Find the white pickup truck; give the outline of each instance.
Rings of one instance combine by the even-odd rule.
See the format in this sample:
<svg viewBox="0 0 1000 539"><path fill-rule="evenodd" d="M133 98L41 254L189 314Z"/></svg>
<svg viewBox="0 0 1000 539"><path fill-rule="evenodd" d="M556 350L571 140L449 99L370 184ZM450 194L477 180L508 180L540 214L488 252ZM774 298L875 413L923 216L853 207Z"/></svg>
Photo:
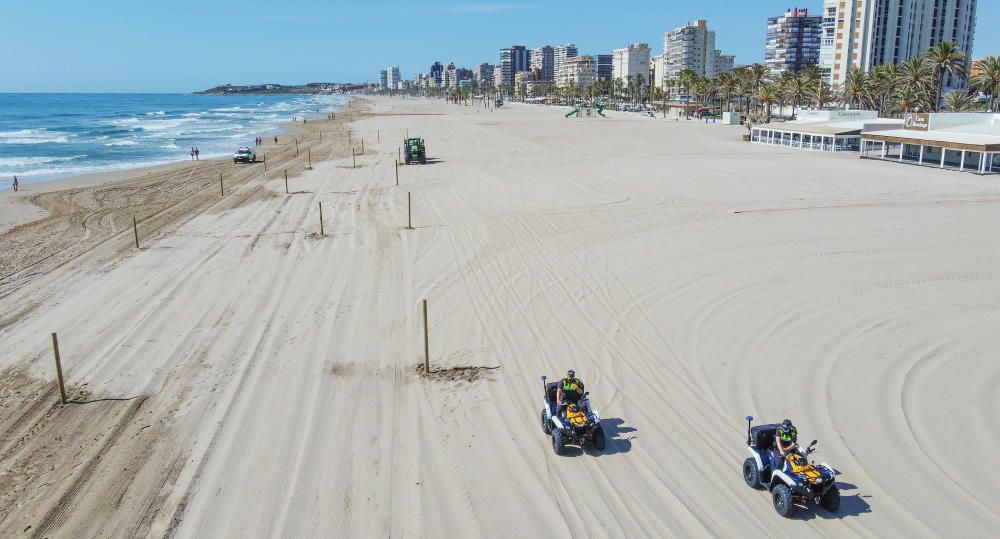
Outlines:
<svg viewBox="0 0 1000 539"><path fill-rule="evenodd" d="M248 147L240 147L233 155L233 160L234 164L242 162L249 163L256 162L256 156L255 152Z"/></svg>

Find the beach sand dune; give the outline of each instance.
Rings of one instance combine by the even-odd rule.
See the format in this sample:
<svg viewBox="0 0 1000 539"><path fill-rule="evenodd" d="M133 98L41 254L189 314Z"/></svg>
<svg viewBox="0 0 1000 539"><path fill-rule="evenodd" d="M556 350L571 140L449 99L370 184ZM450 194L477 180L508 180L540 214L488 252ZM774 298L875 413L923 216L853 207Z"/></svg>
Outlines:
<svg viewBox="0 0 1000 539"><path fill-rule="evenodd" d="M378 99L351 126L352 138L367 141L357 169L343 152L295 178L288 196L280 176L248 178L233 191L244 203L208 202L133 251L126 238L96 246L10 290L1 300L5 311L24 311L2 328L0 432L0 536L497 536L990 536L1000 522L995 503L1000 483L988 465L1000 444L996 418L1000 365L993 358L1000 318L1000 187L990 178L740 143L738 128L610 115L610 119L563 119L560 110L513 105L498 111L414 100ZM767 422L792 417L803 440L819 439L817 458L839 469L844 503L838 515L805 508L791 521L776 516L765 493L747 489L740 476L747 413ZM559 377L570 367L583 377L612 439L604 452L572 449L559 458L539 425L542 374ZM426 139L431 164L401 167L396 187L393 163L406 130ZM58 407L49 347L51 331L58 331L71 397L79 403ZM431 377L417 372L423 357L421 299L429 301ZM413 201L413 230L406 230L408 191ZM319 235L319 202L323 207L325 237Z"/></svg>

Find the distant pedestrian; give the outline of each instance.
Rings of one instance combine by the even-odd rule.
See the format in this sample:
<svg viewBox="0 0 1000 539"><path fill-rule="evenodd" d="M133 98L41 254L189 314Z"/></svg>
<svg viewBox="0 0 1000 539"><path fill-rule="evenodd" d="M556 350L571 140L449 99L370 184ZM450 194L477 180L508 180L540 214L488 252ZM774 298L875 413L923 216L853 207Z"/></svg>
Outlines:
<svg viewBox="0 0 1000 539"><path fill-rule="evenodd" d="M17 192L19 184L16 174L13 178L12 183L13 191Z"/></svg>
<svg viewBox="0 0 1000 539"><path fill-rule="evenodd" d="M200 160L200 149L197 147L195 147L194 150L195 158L196 160Z"/></svg>
<svg viewBox="0 0 1000 539"><path fill-rule="evenodd" d="M193 147L192 146L190 151L191 159L192 160L196 159L195 158L195 148Z"/></svg>
<svg viewBox="0 0 1000 539"><path fill-rule="evenodd" d="M278 145L278 138L276 135L274 138L274 144Z"/></svg>

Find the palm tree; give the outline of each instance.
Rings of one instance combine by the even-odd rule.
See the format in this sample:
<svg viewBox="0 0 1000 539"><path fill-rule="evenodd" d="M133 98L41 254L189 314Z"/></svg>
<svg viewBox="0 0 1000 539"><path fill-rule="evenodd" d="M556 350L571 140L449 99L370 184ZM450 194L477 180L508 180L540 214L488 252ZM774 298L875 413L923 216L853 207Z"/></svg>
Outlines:
<svg viewBox="0 0 1000 539"><path fill-rule="evenodd" d="M765 122L770 122L771 118L771 108L773 104L779 100L780 93L776 85L769 83L763 83L758 91L757 98L762 106L766 107L765 116Z"/></svg>
<svg viewBox="0 0 1000 539"><path fill-rule="evenodd" d="M685 94L689 96L693 85L699 76L692 68L685 68L678 73L678 81L681 87L685 90Z"/></svg>
<svg viewBox="0 0 1000 539"><path fill-rule="evenodd" d="M753 64L747 69L747 74L750 79L754 90L758 92L767 79L770 72L769 68L765 65L761 64Z"/></svg>
<svg viewBox="0 0 1000 539"><path fill-rule="evenodd" d="M722 73L717 80L717 89L726 102L728 110L732 112L732 98L737 89L738 85L736 78L732 73Z"/></svg>
<svg viewBox="0 0 1000 539"><path fill-rule="evenodd" d="M869 75L867 89L866 101L871 108L878 110L880 116L887 114L892 104L892 100L897 90L898 70L897 64L893 63L886 63L875 67Z"/></svg>
<svg viewBox="0 0 1000 539"><path fill-rule="evenodd" d="M988 102L988 110L995 112L1000 108L1000 58L994 56L990 56L979 61L979 71L970 81L973 89L986 95Z"/></svg>
<svg viewBox="0 0 1000 539"><path fill-rule="evenodd" d="M896 98L899 108L903 114L919 110L926 104L926 92L922 89L916 86L911 85L907 85L901 87L898 91Z"/></svg>
<svg viewBox="0 0 1000 539"><path fill-rule="evenodd" d="M935 84L933 78L934 74L928 63L922 58L912 58L901 62L898 66L897 82L898 96L901 100L904 93L907 97L907 101L910 106L904 106L900 101L900 106L903 112L909 112L918 109L924 96L931 96L932 88Z"/></svg>
<svg viewBox="0 0 1000 539"><path fill-rule="evenodd" d="M835 95L830 85L823 81L820 81L815 88L809 88L809 96L818 109L822 109L827 105L833 103L835 99Z"/></svg>
<svg viewBox="0 0 1000 539"><path fill-rule="evenodd" d="M851 107L861 108L868 91L869 76L867 72L862 70L855 66L848 74L844 82L842 90L842 98L845 103Z"/></svg>
<svg viewBox="0 0 1000 539"><path fill-rule="evenodd" d="M969 92L957 89L947 93L943 97L943 101L946 107L952 112L964 112L972 110L974 104L973 99Z"/></svg>
<svg viewBox="0 0 1000 539"><path fill-rule="evenodd" d="M953 41L941 41L924 54L924 60L933 73L934 78L933 97L932 103L934 110L939 110L941 97L943 90L945 76L965 78L966 74L966 56Z"/></svg>
<svg viewBox="0 0 1000 539"><path fill-rule="evenodd" d="M810 83L807 77L803 75L793 78L787 90L787 94L792 104L792 116L795 117L796 113L796 108L809 96L808 91L810 87Z"/></svg>

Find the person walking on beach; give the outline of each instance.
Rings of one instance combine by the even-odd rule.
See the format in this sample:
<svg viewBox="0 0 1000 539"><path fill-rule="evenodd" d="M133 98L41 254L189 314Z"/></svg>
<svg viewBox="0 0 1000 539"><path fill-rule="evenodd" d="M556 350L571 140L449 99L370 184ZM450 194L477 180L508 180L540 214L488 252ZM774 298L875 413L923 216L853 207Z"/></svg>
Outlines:
<svg viewBox="0 0 1000 539"><path fill-rule="evenodd" d="M196 160L200 160L200 149L197 147L195 147L194 150L195 158Z"/></svg>
<svg viewBox="0 0 1000 539"><path fill-rule="evenodd" d="M274 138L274 144L278 145L278 138L276 135Z"/></svg>
<svg viewBox="0 0 1000 539"><path fill-rule="evenodd" d="M196 159L195 158L195 149L193 146L190 151L191 159L192 160Z"/></svg>
<svg viewBox="0 0 1000 539"><path fill-rule="evenodd" d="M12 181L12 185L13 191L17 192L19 184L17 176L15 174Z"/></svg>

